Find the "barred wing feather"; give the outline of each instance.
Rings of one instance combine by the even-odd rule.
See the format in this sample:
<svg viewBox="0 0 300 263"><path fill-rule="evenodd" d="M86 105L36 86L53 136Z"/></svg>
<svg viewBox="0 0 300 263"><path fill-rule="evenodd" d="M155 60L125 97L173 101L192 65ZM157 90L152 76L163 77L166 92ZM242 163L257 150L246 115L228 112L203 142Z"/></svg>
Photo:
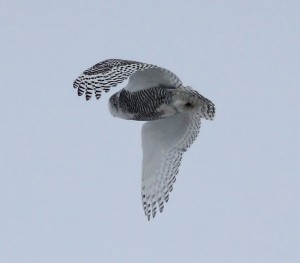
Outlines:
<svg viewBox="0 0 300 263"><path fill-rule="evenodd" d="M189 148L199 134L201 122L201 117L199 112L194 113L181 113L167 118L145 123L142 129L143 166L142 170L142 198L145 215L147 216L148 220L156 215L157 209L162 212L164 208L164 203L168 201L169 197L169 194L172 190L181 161L183 153Z"/></svg>
<svg viewBox="0 0 300 263"><path fill-rule="evenodd" d="M129 78L129 82L126 88L131 91L136 91L148 88L154 83L159 84L163 84L176 87L182 84L181 82L175 74L163 68L158 67L154 65L135 61L116 59L109 59L98 63L85 71L73 82L73 87L77 89L79 97L84 94L87 101L89 100L94 92L97 99L101 98L102 91L108 92L111 87L115 87L120 83ZM149 69L153 69L148 72L145 72Z"/></svg>

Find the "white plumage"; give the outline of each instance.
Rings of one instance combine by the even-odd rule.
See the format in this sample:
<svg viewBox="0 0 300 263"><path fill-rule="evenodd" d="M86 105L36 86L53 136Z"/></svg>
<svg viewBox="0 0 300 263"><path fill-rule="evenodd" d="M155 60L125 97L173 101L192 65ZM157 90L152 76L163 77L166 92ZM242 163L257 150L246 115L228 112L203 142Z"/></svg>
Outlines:
<svg viewBox="0 0 300 263"><path fill-rule="evenodd" d="M162 212L172 190L181 161L183 153L189 148L196 138L200 130L201 118L212 120L215 114L215 108L213 103L201 95L190 87L185 87L177 76L166 69L149 64L133 61L114 59L110 59L99 63L88 69L74 81L73 85L78 91L78 95L84 95L88 101L94 92L97 99L101 97L102 91L107 92L129 77L128 85L110 97L109 108L113 116L129 120L147 121L142 128L143 167L142 172L142 199L145 214L150 221L151 215L155 217L157 209Z"/></svg>

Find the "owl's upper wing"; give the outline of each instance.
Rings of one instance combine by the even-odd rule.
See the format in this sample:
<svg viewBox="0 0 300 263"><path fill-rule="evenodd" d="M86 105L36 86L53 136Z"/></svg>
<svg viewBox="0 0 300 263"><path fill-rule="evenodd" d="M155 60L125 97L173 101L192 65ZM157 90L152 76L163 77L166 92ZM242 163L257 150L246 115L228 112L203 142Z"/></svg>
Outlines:
<svg viewBox="0 0 300 263"><path fill-rule="evenodd" d="M73 85L78 91L78 95L80 96L84 94L87 101L91 98L94 90L97 99L99 99L103 90L107 92L113 87L117 86L117 85L130 77L129 82L125 89L132 91L135 91L147 88L154 85L161 84L168 86L177 86L181 84L180 80L176 75L169 71L151 64L133 61L117 59L110 59L103 61L86 70L74 81Z"/></svg>
<svg viewBox="0 0 300 263"><path fill-rule="evenodd" d="M201 121L200 112L195 113L180 113L170 117L145 123L142 128L143 167L142 176L142 198L145 215L146 215L150 221L151 213L154 218L158 207L161 213L164 207L164 202L167 202L169 198L169 194L172 190L181 161L183 153L187 150L194 141L198 135L200 130Z"/></svg>

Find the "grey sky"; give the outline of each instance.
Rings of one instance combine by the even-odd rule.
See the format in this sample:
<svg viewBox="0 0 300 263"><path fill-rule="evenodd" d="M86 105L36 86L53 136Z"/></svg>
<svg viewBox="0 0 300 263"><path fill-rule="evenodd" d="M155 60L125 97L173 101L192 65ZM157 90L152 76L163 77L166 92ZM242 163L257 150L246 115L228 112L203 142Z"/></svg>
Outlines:
<svg viewBox="0 0 300 263"><path fill-rule="evenodd" d="M208 263L223 262L300 262L300 161L299 121L300 77L300 6L299 1L207 1L1 1L0 27L1 31L0 52L1 61L0 132L1 143L0 154L0 262L10 263L121 262L203 262ZM203 121L199 138L184 156L180 172L164 212L149 223L143 213L140 196L141 170L142 157L140 131L142 123L111 118L106 104L112 91L99 100L86 101L77 95L71 84L82 71L96 63L107 58L129 59L156 64L171 70L180 77L185 85L190 85L215 103L217 111L214 122Z"/></svg>

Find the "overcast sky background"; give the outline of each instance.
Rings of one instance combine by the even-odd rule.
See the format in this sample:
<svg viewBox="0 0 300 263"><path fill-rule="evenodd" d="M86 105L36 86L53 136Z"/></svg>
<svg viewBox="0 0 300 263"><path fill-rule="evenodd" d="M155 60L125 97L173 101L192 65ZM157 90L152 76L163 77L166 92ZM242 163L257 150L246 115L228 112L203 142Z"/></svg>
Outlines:
<svg viewBox="0 0 300 263"><path fill-rule="evenodd" d="M196 1L140 1L11 1L0 2L0 65L1 85L0 108L0 263L127 262L206 262L252 262L300 262L300 135L300 2L296 0ZM82 71L96 63L107 58L121 58L151 63L167 68L179 76L185 85L190 85L215 103L217 112L214 122L203 121L200 136L184 156L179 175L164 211L149 223L143 213L140 195L142 150L140 134L142 123L112 118L108 110L108 99L118 88L105 95L97 102L95 98L87 103L83 97L78 97L72 86L73 81Z"/></svg>

